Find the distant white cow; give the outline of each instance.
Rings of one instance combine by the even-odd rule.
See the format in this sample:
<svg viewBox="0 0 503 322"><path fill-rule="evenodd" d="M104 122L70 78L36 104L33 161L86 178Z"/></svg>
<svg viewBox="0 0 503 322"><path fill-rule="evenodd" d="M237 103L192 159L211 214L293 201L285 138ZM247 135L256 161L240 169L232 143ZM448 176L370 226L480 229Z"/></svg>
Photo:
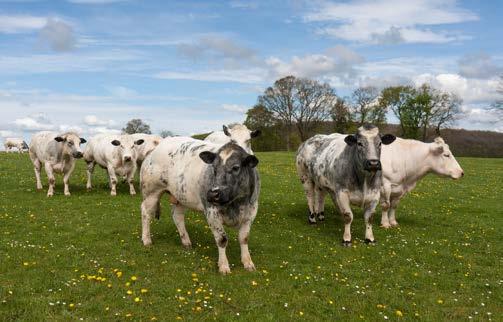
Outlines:
<svg viewBox="0 0 503 322"><path fill-rule="evenodd" d="M161 141L163 137L156 135L140 133L131 134L131 135L135 141L142 139L144 140L144 143L136 147L137 151L137 163L139 169L143 161L150 152L154 150Z"/></svg>
<svg viewBox="0 0 503 322"><path fill-rule="evenodd" d="M92 175L96 163L107 170L109 177L111 192L112 197L116 195L117 175L122 176L129 184L131 196L136 194L133 182L137 164L137 147L145 142L143 139L136 140L130 135L109 135L103 134L91 138L86 146L84 153L84 159L87 164L87 184L86 186L89 191L92 187Z"/></svg>
<svg viewBox="0 0 503 322"><path fill-rule="evenodd" d="M23 150L27 150L28 149L28 145L27 144L23 139L19 138L6 138L4 144L5 150L8 152L12 151L13 148L17 148L18 152L22 154Z"/></svg>
<svg viewBox="0 0 503 322"><path fill-rule="evenodd" d="M82 158L83 154L79 145L86 142L85 138L80 138L78 134L71 132L60 134L44 131L35 134L32 138L29 148L29 154L34 166L36 181L36 185L39 190L43 188L40 178L40 169L43 162L45 170L48 177L49 187L47 194L48 197L53 197L55 182L54 172L63 174L64 188L64 194L68 196L70 193L68 184L70 176L74 169L76 159Z"/></svg>
<svg viewBox="0 0 503 322"><path fill-rule="evenodd" d="M250 130L244 125L240 124L236 124L229 127L223 125L223 131L214 131L203 140L208 141L216 144L223 145L231 141L232 140L238 145L242 147L248 154L253 154L251 147L251 139L255 138L261 135L261 130Z"/></svg>
<svg viewBox="0 0 503 322"><path fill-rule="evenodd" d="M383 184L381 190L381 201L382 213L381 226L385 228L398 225L395 215L395 211L401 198L415 187L418 181L428 174L433 173L438 175L455 179L461 178L464 174L462 169L452 154L448 146L442 138L438 137L431 143L425 143L414 140L408 140L397 138L393 145L382 146L381 158L383 177Z"/></svg>

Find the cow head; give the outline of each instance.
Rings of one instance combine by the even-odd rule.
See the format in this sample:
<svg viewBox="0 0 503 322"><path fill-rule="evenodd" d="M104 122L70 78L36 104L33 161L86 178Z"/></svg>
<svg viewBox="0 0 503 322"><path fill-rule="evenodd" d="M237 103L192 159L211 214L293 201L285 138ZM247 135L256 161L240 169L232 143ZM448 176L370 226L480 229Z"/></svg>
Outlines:
<svg viewBox="0 0 503 322"><path fill-rule="evenodd" d="M70 155L75 158L82 158L83 154L82 150L79 145L88 142L84 138L80 138L77 134L72 132L68 132L55 137L54 140L62 144L62 151L64 155Z"/></svg>
<svg viewBox="0 0 503 322"><path fill-rule="evenodd" d="M251 145L251 139L255 138L261 135L261 130L256 130L252 131L248 129L245 125L237 124L229 128L224 124L223 129L224 134L231 138L231 140L235 141L237 145L238 145L244 148L246 152L252 154Z"/></svg>
<svg viewBox="0 0 503 322"><path fill-rule="evenodd" d="M144 139L140 139L135 141L131 136L127 135L121 135L120 140L116 139L112 141L111 140L111 144L115 146L119 155L121 159L122 163L126 163L136 161L137 155L136 147L144 143Z"/></svg>
<svg viewBox="0 0 503 322"><path fill-rule="evenodd" d="M158 146L162 139L160 136L152 135L145 135L144 137L143 135L144 143L138 146L137 144L138 154L138 160L143 161L144 158Z"/></svg>
<svg viewBox="0 0 503 322"><path fill-rule="evenodd" d="M259 162L255 156L247 153L243 148L232 142L220 148L216 153L208 151L201 152L199 155L202 160L213 168L213 173L206 194L207 201L214 204L220 205L224 205L249 195L255 186L255 174L253 169Z"/></svg>
<svg viewBox="0 0 503 322"><path fill-rule="evenodd" d="M465 175L464 174L463 170L451 152L449 147L441 137L437 137L432 144L430 143L431 166L434 173L441 176L451 177L453 179L458 179Z"/></svg>
<svg viewBox="0 0 503 322"><path fill-rule="evenodd" d="M388 134L380 136L378 128L369 124L365 124L358 129L357 134L353 135L349 135L345 137L345 142L350 146L354 148L356 157L357 166L365 171L374 172L381 170L380 153L381 155L381 144L391 144L396 138L394 135Z"/></svg>

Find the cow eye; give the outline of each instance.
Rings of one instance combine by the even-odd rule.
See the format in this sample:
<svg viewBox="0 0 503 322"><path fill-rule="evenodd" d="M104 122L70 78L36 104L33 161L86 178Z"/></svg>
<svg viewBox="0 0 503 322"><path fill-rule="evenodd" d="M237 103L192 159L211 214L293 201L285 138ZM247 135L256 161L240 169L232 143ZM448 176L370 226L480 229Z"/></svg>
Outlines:
<svg viewBox="0 0 503 322"><path fill-rule="evenodd" d="M444 158L445 157L449 158L451 156L448 154L444 154Z"/></svg>
<svg viewBox="0 0 503 322"><path fill-rule="evenodd" d="M73 146L75 144L71 141L69 141L68 144L69 146Z"/></svg>

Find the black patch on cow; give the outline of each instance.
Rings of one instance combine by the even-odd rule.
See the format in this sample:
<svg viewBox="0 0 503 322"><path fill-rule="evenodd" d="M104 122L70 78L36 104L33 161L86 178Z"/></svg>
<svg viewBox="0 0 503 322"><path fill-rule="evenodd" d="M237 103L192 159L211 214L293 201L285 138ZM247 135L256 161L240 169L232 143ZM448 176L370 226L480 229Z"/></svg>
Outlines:
<svg viewBox="0 0 503 322"><path fill-rule="evenodd" d="M365 244L369 244L373 245L376 244L376 240L371 240L367 238L364 240Z"/></svg>
<svg viewBox="0 0 503 322"><path fill-rule="evenodd" d="M140 145L144 143L144 139L140 139L134 142L135 145Z"/></svg>
<svg viewBox="0 0 503 322"><path fill-rule="evenodd" d="M110 143L115 146L120 146L121 144L122 143L118 140L114 140Z"/></svg>
<svg viewBox="0 0 503 322"><path fill-rule="evenodd" d="M65 139L59 136L58 136L53 139L58 142L63 142L64 140Z"/></svg>
<svg viewBox="0 0 503 322"><path fill-rule="evenodd" d="M87 140L83 138L80 138L80 144L83 144L87 142Z"/></svg>
<svg viewBox="0 0 503 322"><path fill-rule="evenodd" d="M386 134L381 137L381 139L382 143L386 145L390 144L395 141L396 137L394 135L390 134Z"/></svg>
<svg viewBox="0 0 503 322"><path fill-rule="evenodd" d="M227 242L228 240L226 235L224 233L220 238L218 242L218 246L222 248L226 247L227 246Z"/></svg>

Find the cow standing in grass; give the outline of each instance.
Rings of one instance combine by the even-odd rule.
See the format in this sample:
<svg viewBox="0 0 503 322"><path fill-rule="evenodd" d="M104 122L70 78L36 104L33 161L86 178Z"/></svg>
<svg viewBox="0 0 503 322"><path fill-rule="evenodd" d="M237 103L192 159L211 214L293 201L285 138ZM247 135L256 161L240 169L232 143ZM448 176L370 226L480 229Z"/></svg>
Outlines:
<svg viewBox="0 0 503 322"><path fill-rule="evenodd" d="M381 192L381 205L382 211L381 226L387 228L398 225L395 215L395 211L401 198L415 187L418 181L428 174L433 173L445 177L449 177L453 179L460 179L464 174L463 170L458 163L447 145L442 138L438 137L431 143L425 143L414 140L408 140L397 138L396 142L392 145L383 147L381 157L383 177L383 182Z"/></svg>
<svg viewBox="0 0 503 322"><path fill-rule="evenodd" d="M228 127L224 125L223 127L223 131L217 131L213 132L203 140L206 141L221 145L223 145L229 142L234 141L238 145L242 147L248 154L253 154L251 147L251 140L261 135L261 130L250 130L244 125L239 124L235 124L235 125Z"/></svg>
<svg viewBox="0 0 503 322"><path fill-rule="evenodd" d="M142 240L145 246L152 244L150 229L151 220L154 215L159 216L160 212L160 199L163 193L169 193L172 203L172 215L180 236L182 244L186 247L191 247L191 241L185 227L184 216L185 209L192 209L204 212L209 226L214 236L219 251L218 268L223 275L231 272L226 254L228 239L224 229L224 225L238 228L242 262L246 270L255 270L248 248L249 231L257 212L260 183L258 172L255 167L258 163L258 159L233 142L221 145L185 137L165 138L156 149L150 153L144 161L140 173L140 178L143 196L143 201L141 206L142 220Z"/></svg>
<svg viewBox="0 0 503 322"><path fill-rule="evenodd" d="M381 137L378 128L372 125L365 125L359 128L356 135L333 134L329 135L317 135L309 139L300 146L297 153L296 164L298 173L306 194L310 213L308 219L310 223L314 223L318 220L324 220L324 201L326 193L329 193L342 215L345 225L343 237L343 245L347 246L351 245L351 233L350 229L353 216L351 209L351 204L360 205L364 208L364 216L366 228L365 235L365 242L370 243L375 242L372 229L372 221L375 210L378 203L382 177L380 160L381 144L390 144L395 140L395 136L387 134Z"/></svg>
<svg viewBox="0 0 503 322"><path fill-rule="evenodd" d="M18 152L18 153L22 153L24 149L25 150L29 148L27 144L23 139L19 138L6 138L4 142L4 146L6 151L8 152L12 150L13 148L17 148Z"/></svg>
<svg viewBox="0 0 503 322"><path fill-rule="evenodd" d="M137 153L137 165L140 169L143 161L150 152L154 150L161 141L163 137L156 135L140 133L131 134L131 135L135 141L144 140L144 143L136 147Z"/></svg>
<svg viewBox="0 0 503 322"><path fill-rule="evenodd" d="M54 173L62 173L64 184L64 194L70 196L69 185L69 178L74 169L76 159L82 158L83 154L79 145L86 142L85 138L80 138L78 134L71 132L60 134L53 132L48 132L44 131L35 134L32 138L29 148L29 155L34 167L36 179L36 186L40 191L43 187L40 178L40 171L43 163L48 178L49 184L47 195L50 198L54 193L55 180Z"/></svg>
<svg viewBox="0 0 503 322"><path fill-rule="evenodd" d="M109 177L111 192L112 197L116 195L117 175L125 178L129 185L131 196L136 194L133 181L137 165L137 147L143 144L144 140L142 139L135 140L131 135L97 135L89 140L84 152L84 159L87 164L87 184L86 186L89 191L92 187L92 175L96 163L107 170Z"/></svg>

